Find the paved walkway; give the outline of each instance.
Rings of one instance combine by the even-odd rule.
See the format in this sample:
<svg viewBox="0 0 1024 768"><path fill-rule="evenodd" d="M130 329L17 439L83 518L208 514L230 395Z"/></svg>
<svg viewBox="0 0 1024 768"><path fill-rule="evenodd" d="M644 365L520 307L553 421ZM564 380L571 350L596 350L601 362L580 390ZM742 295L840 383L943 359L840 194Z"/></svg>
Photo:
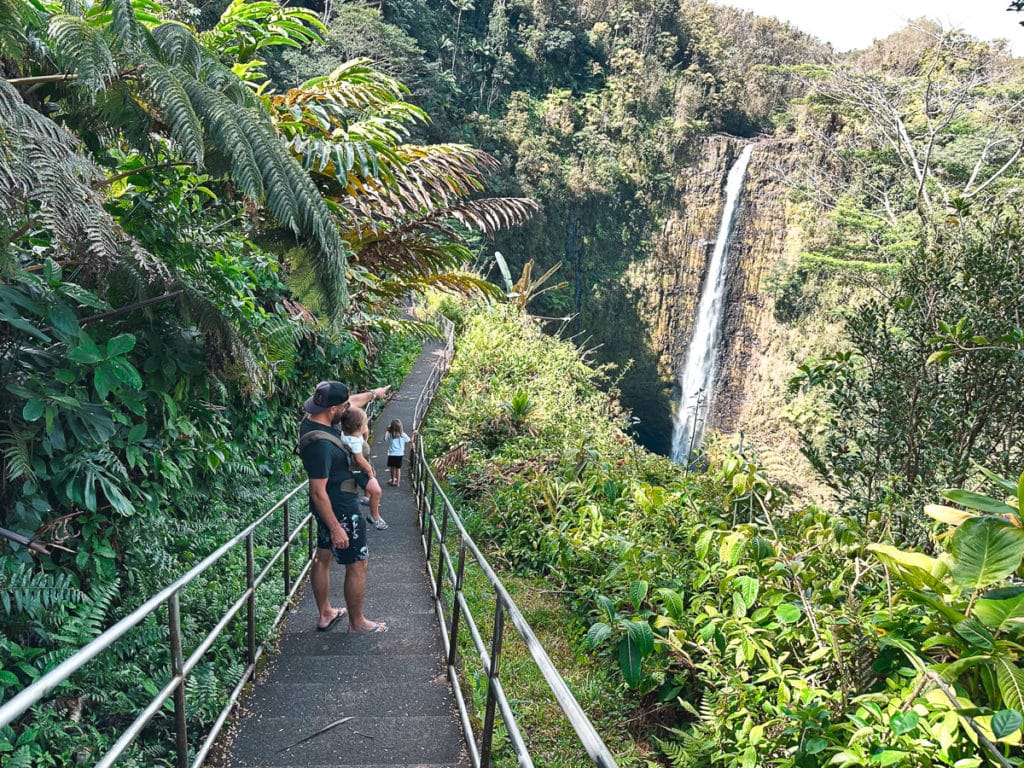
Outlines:
<svg viewBox="0 0 1024 768"><path fill-rule="evenodd" d="M372 443L373 463L384 491L380 512L390 525L385 531L368 530L370 555L365 615L389 623L387 634L348 634L345 619L328 632L315 631L317 615L308 583L297 610L285 620L279 654L272 659L240 711L229 756L223 764L232 768L336 768L340 766L447 766L465 768L469 766L454 701L444 669L441 639L431 599L406 459L401 488L389 487L383 433L392 419L399 418L411 434L413 409L441 345L429 343L400 389L377 419ZM343 606L343 566L332 565L331 591L332 605Z"/></svg>

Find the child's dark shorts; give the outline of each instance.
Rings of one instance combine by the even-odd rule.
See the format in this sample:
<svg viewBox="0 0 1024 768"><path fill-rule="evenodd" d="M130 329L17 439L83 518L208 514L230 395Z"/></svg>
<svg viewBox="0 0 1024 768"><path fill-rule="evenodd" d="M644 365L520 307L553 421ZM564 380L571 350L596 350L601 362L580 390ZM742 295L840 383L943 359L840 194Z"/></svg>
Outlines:
<svg viewBox="0 0 1024 768"><path fill-rule="evenodd" d="M392 468L401 468L403 463L403 455L389 455L387 458L387 467Z"/></svg>

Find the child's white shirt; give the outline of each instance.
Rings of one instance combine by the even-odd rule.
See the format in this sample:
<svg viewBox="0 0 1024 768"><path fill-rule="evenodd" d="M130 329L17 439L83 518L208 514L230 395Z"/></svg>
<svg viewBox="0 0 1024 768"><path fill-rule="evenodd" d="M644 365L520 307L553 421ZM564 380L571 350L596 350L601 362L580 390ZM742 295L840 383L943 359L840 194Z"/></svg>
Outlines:
<svg viewBox="0 0 1024 768"><path fill-rule="evenodd" d="M352 451L353 455L359 455L362 453L364 440L361 435L347 435L343 434L341 437L342 442Z"/></svg>

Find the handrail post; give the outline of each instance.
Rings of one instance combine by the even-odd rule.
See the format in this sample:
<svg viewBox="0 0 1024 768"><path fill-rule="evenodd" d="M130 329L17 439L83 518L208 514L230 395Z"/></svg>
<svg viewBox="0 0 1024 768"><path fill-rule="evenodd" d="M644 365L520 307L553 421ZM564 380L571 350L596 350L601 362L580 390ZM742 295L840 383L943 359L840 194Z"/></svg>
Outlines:
<svg viewBox="0 0 1024 768"><path fill-rule="evenodd" d="M460 537L459 556L454 590L453 605L449 635L449 649L447 663L448 667L453 667L456 661L459 624L461 609L459 598L462 591L466 552L465 540Z"/></svg>
<svg viewBox="0 0 1024 768"><path fill-rule="evenodd" d="M430 486L430 497L426 508L424 512L424 526L427 534L425 555L428 562L430 561L432 554L433 532L433 527L432 523L434 516L434 509L436 501L436 486L432 480Z"/></svg>
<svg viewBox="0 0 1024 768"><path fill-rule="evenodd" d="M493 634L491 648L490 664L487 699L480 754L480 766L489 766L490 762L497 697L496 686L502 643L504 619L501 599L497 598L496 602Z"/></svg>
<svg viewBox="0 0 1024 768"><path fill-rule="evenodd" d="M286 500L283 506L283 534L282 543L284 547L283 560L283 566L284 572L283 579L284 595L286 600L291 592L291 544L289 540L290 534L290 500Z"/></svg>
<svg viewBox="0 0 1024 768"><path fill-rule="evenodd" d="M168 599L168 610L171 665L172 676L180 678L174 692L174 704L176 739L176 748L177 768L189 768L185 689L184 662L182 647L179 593L175 591Z"/></svg>
<svg viewBox="0 0 1024 768"><path fill-rule="evenodd" d="M438 559L437 572L435 586L435 598L441 601L443 594L443 579L445 571L445 560L447 531L449 518L449 506L447 502L442 501L443 512L440 536L438 546Z"/></svg>
<svg viewBox="0 0 1024 768"><path fill-rule="evenodd" d="M248 591L247 608L247 659L249 664L254 664L256 659L256 600L254 554L254 537L251 531L246 538L246 586Z"/></svg>

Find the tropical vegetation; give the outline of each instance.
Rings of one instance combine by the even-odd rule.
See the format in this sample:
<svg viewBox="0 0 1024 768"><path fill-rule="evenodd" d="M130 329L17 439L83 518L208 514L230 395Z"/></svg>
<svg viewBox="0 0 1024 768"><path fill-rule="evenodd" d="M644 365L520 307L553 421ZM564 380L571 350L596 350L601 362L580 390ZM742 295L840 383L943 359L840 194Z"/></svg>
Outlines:
<svg viewBox="0 0 1024 768"><path fill-rule="evenodd" d="M463 268L473 259L473 237L524 221L536 209L531 200L480 196L496 160L467 145L413 143L409 132L428 119L399 81L357 58L304 82L278 89L265 75L261 58L272 47L297 48L319 42L325 28L314 13L272 2L232 2L208 27L193 27L180 8L143 0L69 4L13 0L0 4L0 180L0 342L2 346L0 546L0 685L5 697L32 682L256 517L294 477L291 457L298 406L319 379L343 378L354 386L398 382L410 363L409 344L431 328L403 317L401 302L427 287L488 294L493 288ZM0 734L4 765L63 764L105 753L120 722L152 697L151 672L166 666L166 628L153 619L51 701ZM245 641L235 632L193 678L192 730L210 725L240 675L228 647ZM190 589L195 634L236 599L221 575ZM150 766L166 761L168 741L148 732L127 762ZM273 616L259 616L264 636Z"/></svg>

